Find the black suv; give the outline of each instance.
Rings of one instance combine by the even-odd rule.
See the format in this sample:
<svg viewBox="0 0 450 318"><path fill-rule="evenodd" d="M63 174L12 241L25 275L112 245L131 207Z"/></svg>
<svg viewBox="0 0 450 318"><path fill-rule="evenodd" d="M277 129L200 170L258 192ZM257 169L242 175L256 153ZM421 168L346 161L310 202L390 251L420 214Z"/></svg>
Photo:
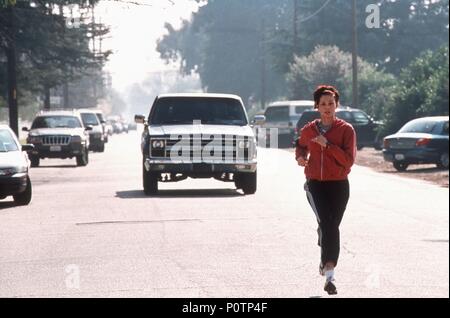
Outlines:
<svg viewBox="0 0 450 318"><path fill-rule="evenodd" d="M340 107L336 109L336 117L344 120L353 126L355 130L357 138L357 147L359 151L364 147L373 147L377 150L381 150L383 146L383 139L379 132L380 122L374 120L362 110L348 107ZM301 115L296 125L296 137L293 143L295 145L300 131L308 123L320 118L320 113L316 110L306 110Z"/></svg>
<svg viewBox="0 0 450 318"><path fill-rule="evenodd" d="M157 97L151 109L147 121L143 115L135 115L135 122L145 124L141 146L143 157L142 166L144 191L148 196L158 192L158 182L175 182L189 178L214 178L221 181L235 183L236 188L242 189L245 194L252 194L256 192L257 182L256 140L252 129L249 125L246 112L240 97L226 94L166 94Z"/></svg>
<svg viewBox="0 0 450 318"><path fill-rule="evenodd" d="M27 139L27 144L32 144L36 147L28 153L31 163L31 167L39 167L40 159L47 158L59 158L63 159L76 157L77 166L86 166L88 162L89 136L88 131L92 130L92 126L84 127L80 115L77 111L43 111L35 117L30 130L25 126L21 130L29 132Z"/></svg>

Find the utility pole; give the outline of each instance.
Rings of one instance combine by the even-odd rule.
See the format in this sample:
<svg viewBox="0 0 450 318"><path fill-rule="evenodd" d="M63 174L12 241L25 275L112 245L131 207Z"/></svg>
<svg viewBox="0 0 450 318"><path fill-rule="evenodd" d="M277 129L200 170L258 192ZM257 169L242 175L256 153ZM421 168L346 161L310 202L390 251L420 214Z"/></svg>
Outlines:
<svg viewBox="0 0 450 318"><path fill-rule="evenodd" d="M15 2L9 2L7 9L9 20L9 30L7 38L6 54L7 58L7 67L8 89L9 120L11 128L17 136L19 132L18 125L18 112L17 93L16 62L16 37L15 12L14 8Z"/></svg>
<svg viewBox="0 0 450 318"><path fill-rule="evenodd" d="M69 86L67 78L68 76L67 71L65 71L65 76L63 86L63 108L69 108ZM59 4L59 12L60 16L64 19L64 15L63 6L62 4ZM72 12L71 13L72 15Z"/></svg>
<svg viewBox="0 0 450 318"><path fill-rule="evenodd" d="M95 33L96 35L95 16L95 5L92 1L91 5L92 25L92 45L94 58L96 58L96 38ZM93 74L92 81L93 79L93 86L92 84L93 89L94 107L97 107L97 82L96 77L97 79L97 74Z"/></svg>
<svg viewBox="0 0 450 318"><path fill-rule="evenodd" d="M298 10L299 12L298 0L293 0L294 4L294 8L293 27L293 55L298 54L299 45L298 26Z"/></svg>
<svg viewBox="0 0 450 318"><path fill-rule="evenodd" d="M352 107L359 107L358 94L358 62L357 58L358 54L357 39L358 41L357 32L357 13L356 0L353 0L352 3L352 56L352 70L353 74L352 79L353 83L352 84Z"/></svg>
<svg viewBox="0 0 450 318"><path fill-rule="evenodd" d="M261 34L260 54L261 58L261 97L260 95L261 103L261 107L264 111L266 104L266 60L265 53L266 55L265 42L266 41L265 34L265 21L263 17L262 21Z"/></svg>

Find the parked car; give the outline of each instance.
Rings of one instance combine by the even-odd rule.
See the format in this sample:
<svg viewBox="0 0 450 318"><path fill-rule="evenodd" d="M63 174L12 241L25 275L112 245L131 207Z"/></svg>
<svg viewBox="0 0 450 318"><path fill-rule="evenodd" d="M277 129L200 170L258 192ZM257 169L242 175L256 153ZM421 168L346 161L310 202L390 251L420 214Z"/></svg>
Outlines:
<svg viewBox="0 0 450 318"><path fill-rule="evenodd" d="M37 167L40 163L40 159L49 158L57 158L66 159L75 157L78 166L86 166L88 162L89 136L88 131L92 130L92 126L84 127L79 112L74 110L70 111L43 111L36 116L32 123L31 128L23 127L22 130L28 132L27 143L34 145L34 150L28 151L28 155L31 162L31 167Z"/></svg>
<svg viewBox="0 0 450 318"><path fill-rule="evenodd" d="M147 120L144 115L135 115L135 121L145 125L142 140L141 148L143 156L142 166L144 191L148 196L158 192L158 182L175 182L189 178L213 178L226 182L234 182L237 189L242 189L245 194L254 194L257 189L257 174L256 141L252 129L249 125L247 115L241 98L235 95L223 94L168 94L158 96L154 102Z"/></svg>
<svg viewBox="0 0 450 318"><path fill-rule="evenodd" d="M435 117L425 117L412 120L405 124L396 134L390 135L384 138L384 144L383 155L385 160L393 163L394 167L399 171L405 171L410 164L435 164L440 168L449 169L449 116L437 116Z"/></svg>
<svg viewBox="0 0 450 318"><path fill-rule="evenodd" d="M29 151L33 149L33 145L21 145L14 133L7 125L0 125L0 200L12 195L16 205L27 205L31 202L32 196L32 184L28 173L30 164L26 151Z"/></svg>
<svg viewBox="0 0 450 318"><path fill-rule="evenodd" d="M378 150L382 149L383 140L379 132L379 129L382 123L374 120L362 110L348 107L342 106L336 109L336 117L344 120L352 125L355 130L357 138L357 147L359 151L364 147L373 147ZM295 145L300 131L306 124L320 118L320 113L316 110L306 110L300 117L296 125L295 134L296 137L293 143Z"/></svg>
<svg viewBox="0 0 450 318"><path fill-rule="evenodd" d="M104 117L103 112L102 110L94 110L95 113L102 126L103 136L104 143L108 143L109 139L109 134L108 130L107 123Z"/></svg>
<svg viewBox="0 0 450 318"><path fill-rule="evenodd" d="M81 116L82 121L84 128L89 126L93 128L89 132L89 150L100 152L104 152L105 148L105 144L104 137L103 127L95 111L87 109L78 109Z"/></svg>
<svg viewBox="0 0 450 318"><path fill-rule="evenodd" d="M310 100L295 100L293 101L280 101L272 103L267 107L264 113L265 119L261 126L263 128L267 129L267 134L270 133L269 129L276 128L278 132L278 145L281 147L290 145L295 135L295 125L303 112L306 110L312 110L314 107L314 101Z"/></svg>

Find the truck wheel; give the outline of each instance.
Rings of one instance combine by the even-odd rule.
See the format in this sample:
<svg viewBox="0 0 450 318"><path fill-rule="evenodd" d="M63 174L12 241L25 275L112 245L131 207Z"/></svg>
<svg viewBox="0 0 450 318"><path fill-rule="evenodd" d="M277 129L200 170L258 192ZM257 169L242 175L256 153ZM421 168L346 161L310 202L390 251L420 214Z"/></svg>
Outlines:
<svg viewBox="0 0 450 318"><path fill-rule="evenodd" d="M88 152L89 152L87 148L84 148L81 155L77 156L76 159L77 166L85 166L87 165L89 161Z"/></svg>
<svg viewBox="0 0 450 318"><path fill-rule="evenodd" d="M32 186L29 177L27 177L27 185L25 191L21 193L12 196L16 205L27 205L31 202L32 194Z"/></svg>
<svg viewBox="0 0 450 318"><path fill-rule="evenodd" d="M40 163L40 158L35 156L31 156L29 157L31 164L30 163L31 167L38 167Z"/></svg>
<svg viewBox="0 0 450 318"><path fill-rule="evenodd" d="M393 163L394 167L396 170L401 172L406 171L409 165L405 162L399 161L397 161Z"/></svg>
<svg viewBox="0 0 450 318"><path fill-rule="evenodd" d="M237 182L238 188L241 188L246 195L255 193L257 189L257 172L253 172L255 173L243 173L238 176Z"/></svg>
<svg viewBox="0 0 450 318"><path fill-rule="evenodd" d="M151 172L147 172L143 166L143 183L144 193L148 196L156 194L158 191L158 175L155 173Z"/></svg>

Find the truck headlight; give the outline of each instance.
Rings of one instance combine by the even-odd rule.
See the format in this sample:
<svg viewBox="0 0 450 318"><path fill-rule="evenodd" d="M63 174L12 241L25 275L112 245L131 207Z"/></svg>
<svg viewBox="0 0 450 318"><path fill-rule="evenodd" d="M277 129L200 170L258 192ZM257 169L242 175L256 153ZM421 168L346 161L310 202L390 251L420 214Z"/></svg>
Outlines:
<svg viewBox="0 0 450 318"><path fill-rule="evenodd" d="M157 139L153 140L152 139L151 144L153 149L161 149L165 148L165 141L163 140L155 140Z"/></svg>
<svg viewBox="0 0 450 318"><path fill-rule="evenodd" d="M250 148L251 143L249 142L251 141L246 140L242 140L238 142L238 147L242 149L242 148L246 149Z"/></svg>

